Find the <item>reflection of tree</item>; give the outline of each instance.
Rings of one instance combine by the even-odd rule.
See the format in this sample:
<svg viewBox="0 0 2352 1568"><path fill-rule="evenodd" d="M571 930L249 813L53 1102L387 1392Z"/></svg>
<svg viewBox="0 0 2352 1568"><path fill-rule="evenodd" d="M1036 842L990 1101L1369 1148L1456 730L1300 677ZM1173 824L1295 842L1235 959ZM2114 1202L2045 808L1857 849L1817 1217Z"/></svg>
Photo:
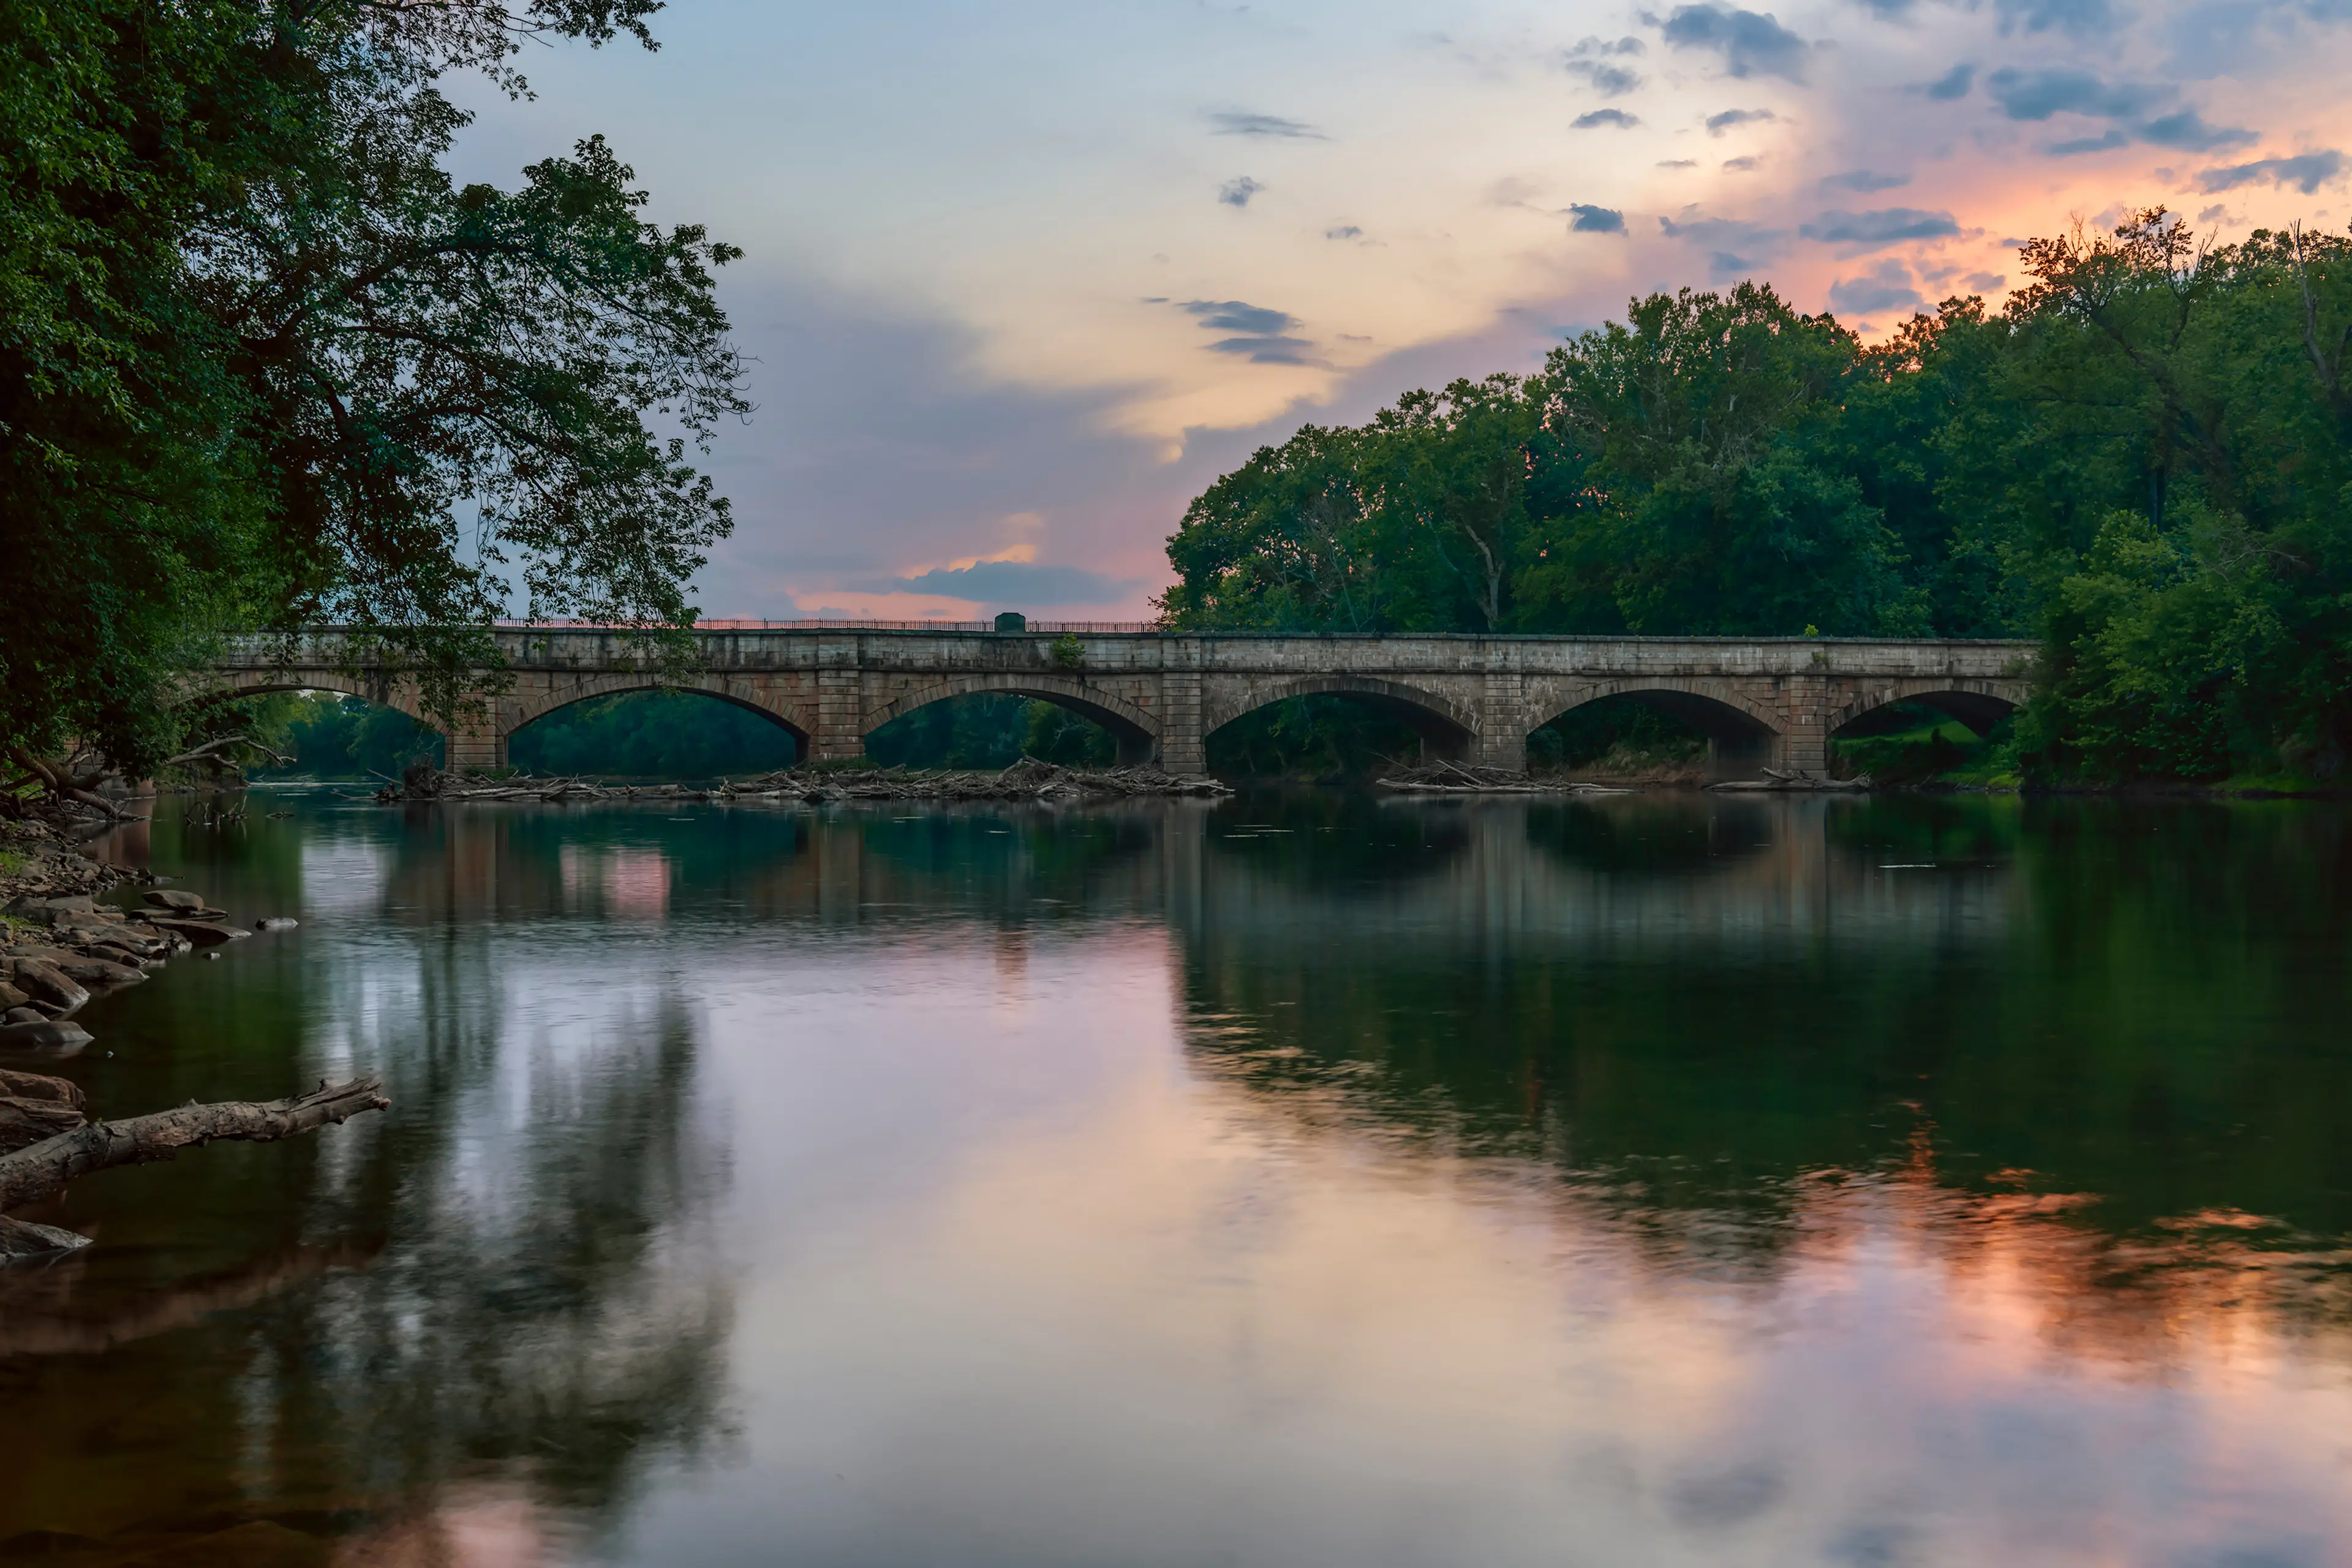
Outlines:
<svg viewBox="0 0 2352 1568"><path fill-rule="evenodd" d="M2323 814L2040 805L1914 798L1866 803L1610 802L1468 811L1473 842L1434 878L1369 890L1340 877L1295 878L1237 854L1206 861L1201 918L1184 929L1184 981L1195 1061L1284 1112L1385 1142L1543 1170L1610 1209L1683 1267L1769 1266L1790 1247L1820 1173L1913 1171L1959 1194L2083 1194L2063 1218L2120 1258L2139 1247L2159 1274L2190 1258L2182 1215L2243 1213L2281 1223L2226 1231L2233 1253L2311 1259L2352 1232L2352 1154L2333 1127L2352 1087L2352 1058L2336 1049L2352 889L2345 826Z"/></svg>
<svg viewBox="0 0 2352 1568"><path fill-rule="evenodd" d="M394 1106L379 1128L357 1122L299 1146L228 1149L78 1184L69 1217L101 1244L47 1276L10 1275L0 1312L0 1395L27 1429L45 1433L0 1479L0 1539L37 1528L128 1542L166 1526L210 1531L258 1514L310 1534L333 1535L432 1506L454 1479L502 1476L592 1521L625 1502L632 1477L656 1455L694 1454L716 1436L731 1303L704 1229L724 1169L696 1112L695 1032L675 988L533 1045L486 921L397 933L374 963L320 963L257 938L234 1005L221 1006L223 965L179 966L192 984L146 986L106 1022L121 1061L92 1064L94 1110L293 1080L321 1058L362 1057L383 1070ZM396 856L386 903L413 896L424 872ZM512 887L515 868L494 856L488 884ZM226 875L208 892L249 896ZM479 839L438 838L453 858Z"/></svg>

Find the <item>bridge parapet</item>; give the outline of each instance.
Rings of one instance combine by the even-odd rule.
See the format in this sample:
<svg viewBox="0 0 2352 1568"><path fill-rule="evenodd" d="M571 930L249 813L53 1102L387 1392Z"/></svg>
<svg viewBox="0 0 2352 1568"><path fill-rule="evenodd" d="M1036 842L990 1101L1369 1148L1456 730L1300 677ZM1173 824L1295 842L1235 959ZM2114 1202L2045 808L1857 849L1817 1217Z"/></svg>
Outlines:
<svg viewBox="0 0 2352 1568"><path fill-rule="evenodd" d="M570 703L615 692L667 687L695 690L759 711L793 732L811 757L858 757L872 729L929 700L982 690L1029 695L1087 713L1119 736L1122 754L1188 772L1205 767L1207 734L1265 703L1307 692L1350 693L1384 703L1412 720L1434 749L1500 765L1523 766L1527 734L1572 708L1607 697L1631 697L1673 710L1710 733L1723 772L1826 767L1828 737L1837 727L1889 700L1930 700L1975 722L2026 698L2032 645L2007 640L1605 637L1422 634L1384 636L841 628L712 628L698 634L696 669L669 677L644 644L620 630L551 626L496 633L506 670L483 694L484 721L449 736L452 765L503 764L508 738L521 726ZM397 670L371 665L365 645L331 627L284 639L252 639L229 647L215 670L220 691L310 688L360 692L418 714L413 684Z"/></svg>

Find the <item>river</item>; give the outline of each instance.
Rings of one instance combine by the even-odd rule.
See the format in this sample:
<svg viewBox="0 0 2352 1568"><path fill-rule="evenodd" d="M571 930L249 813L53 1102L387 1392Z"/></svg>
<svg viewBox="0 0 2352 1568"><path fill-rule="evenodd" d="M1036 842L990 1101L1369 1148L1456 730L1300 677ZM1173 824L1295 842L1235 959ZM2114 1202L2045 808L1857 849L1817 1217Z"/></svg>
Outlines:
<svg viewBox="0 0 2352 1568"><path fill-rule="evenodd" d="M0 1385L15 1435L0 1479L0 1552L71 1563L1021 1565L2014 1564L2320 1565L2352 1562L2352 813L2330 805L1940 798L1384 802L1333 792L1069 810L661 805L387 807L286 790L226 826L181 799L114 847L233 911L302 922L170 967L83 1015L98 1043L65 1068L110 1117L381 1070L395 1109L289 1145L218 1147L79 1183L61 1215L98 1242L67 1264L0 1275Z"/></svg>

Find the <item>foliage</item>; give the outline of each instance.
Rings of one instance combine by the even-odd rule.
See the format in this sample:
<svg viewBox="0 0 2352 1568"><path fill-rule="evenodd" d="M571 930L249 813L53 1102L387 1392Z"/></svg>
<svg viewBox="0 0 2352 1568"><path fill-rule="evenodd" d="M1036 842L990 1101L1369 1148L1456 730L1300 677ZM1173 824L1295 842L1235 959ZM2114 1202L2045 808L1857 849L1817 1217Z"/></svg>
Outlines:
<svg viewBox="0 0 2352 1568"><path fill-rule="evenodd" d="M446 742L440 733L395 709L352 697L323 692L299 692L249 700L241 704L237 721L292 762L248 769L253 777L360 780L374 773L396 778L411 762L422 756L443 766Z"/></svg>
<svg viewBox="0 0 2352 1568"><path fill-rule="evenodd" d="M1206 742L1210 770L1222 775L1273 778L1284 775L1324 776L1383 771L1388 763L1415 761L1424 753L1424 739L1396 711L1357 700L1328 695L1294 697L1259 707L1213 732Z"/></svg>
<svg viewBox="0 0 2352 1568"><path fill-rule="evenodd" d="M1026 756L1072 766L1108 766L1116 759L1116 738L1083 716L1046 701L998 693L976 693L928 704L881 726L866 737L866 755L879 765L942 768L1003 768Z"/></svg>
<svg viewBox="0 0 2352 1568"><path fill-rule="evenodd" d="M518 605L655 629L689 622L683 584L730 518L687 452L745 408L710 270L737 255L697 228L646 225L631 173L598 138L527 168L518 190L457 185L441 166L466 118L437 89L444 71L472 68L520 93L511 58L530 38L646 37L652 0L439 0L431 5L365 0L26 0L0 19L0 507L11 571L0 580L0 744L42 752L79 736L135 769L170 750L190 717L173 705L175 679L218 636L327 621L352 625L417 671L436 710L453 708L458 671L490 659L487 623Z"/></svg>
<svg viewBox="0 0 2352 1568"><path fill-rule="evenodd" d="M2017 758L2041 779L2205 778L2284 767L2335 776L2352 744L2352 240L2291 229L2208 250L2159 208L2116 228L2031 242L2021 257L2032 281L1995 315L1977 298L1950 300L1872 346L1828 317L1800 314L1763 284L1640 298L1618 321L1554 349L1542 371L1412 393L1360 427L1308 426L1217 480L1192 504L1168 547L1179 580L1160 602L1171 626L1346 632L1428 631L1776 636L2005 636L2041 639L2042 691L2016 728Z"/></svg>
<svg viewBox="0 0 2352 1568"><path fill-rule="evenodd" d="M509 761L520 771L541 776L705 779L725 774L765 772L792 765L799 753L792 733L761 714L708 696L667 691L627 693L586 700L558 710L514 732L509 742Z"/></svg>

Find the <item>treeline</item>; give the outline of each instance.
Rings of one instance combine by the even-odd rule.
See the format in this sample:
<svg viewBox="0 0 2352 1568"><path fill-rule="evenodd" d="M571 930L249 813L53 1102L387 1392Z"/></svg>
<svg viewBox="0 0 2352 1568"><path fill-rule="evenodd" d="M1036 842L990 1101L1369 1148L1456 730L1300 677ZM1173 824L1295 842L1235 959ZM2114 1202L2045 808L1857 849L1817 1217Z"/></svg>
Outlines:
<svg viewBox="0 0 2352 1568"><path fill-rule="evenodd" d="M1409 395L1360 427L1309 426L1221 479L1192 504L1168 549L1179 580L1160 603L1175 626L1301 630L2032 637L2042 642L2039 696L2014 726L2019 763L2044 779L2215 778L2251 772L2337 775L2352 742L2352 240L2290 229L2210 249L2159 208L2114 230L2028 242L2020 260L2031 280L2000 313L1958 299L1872 345L1828 316L1799 313L1763 283L1635 300L1626 318L1562 344L1534 376L1496 375Z"/></svg>

